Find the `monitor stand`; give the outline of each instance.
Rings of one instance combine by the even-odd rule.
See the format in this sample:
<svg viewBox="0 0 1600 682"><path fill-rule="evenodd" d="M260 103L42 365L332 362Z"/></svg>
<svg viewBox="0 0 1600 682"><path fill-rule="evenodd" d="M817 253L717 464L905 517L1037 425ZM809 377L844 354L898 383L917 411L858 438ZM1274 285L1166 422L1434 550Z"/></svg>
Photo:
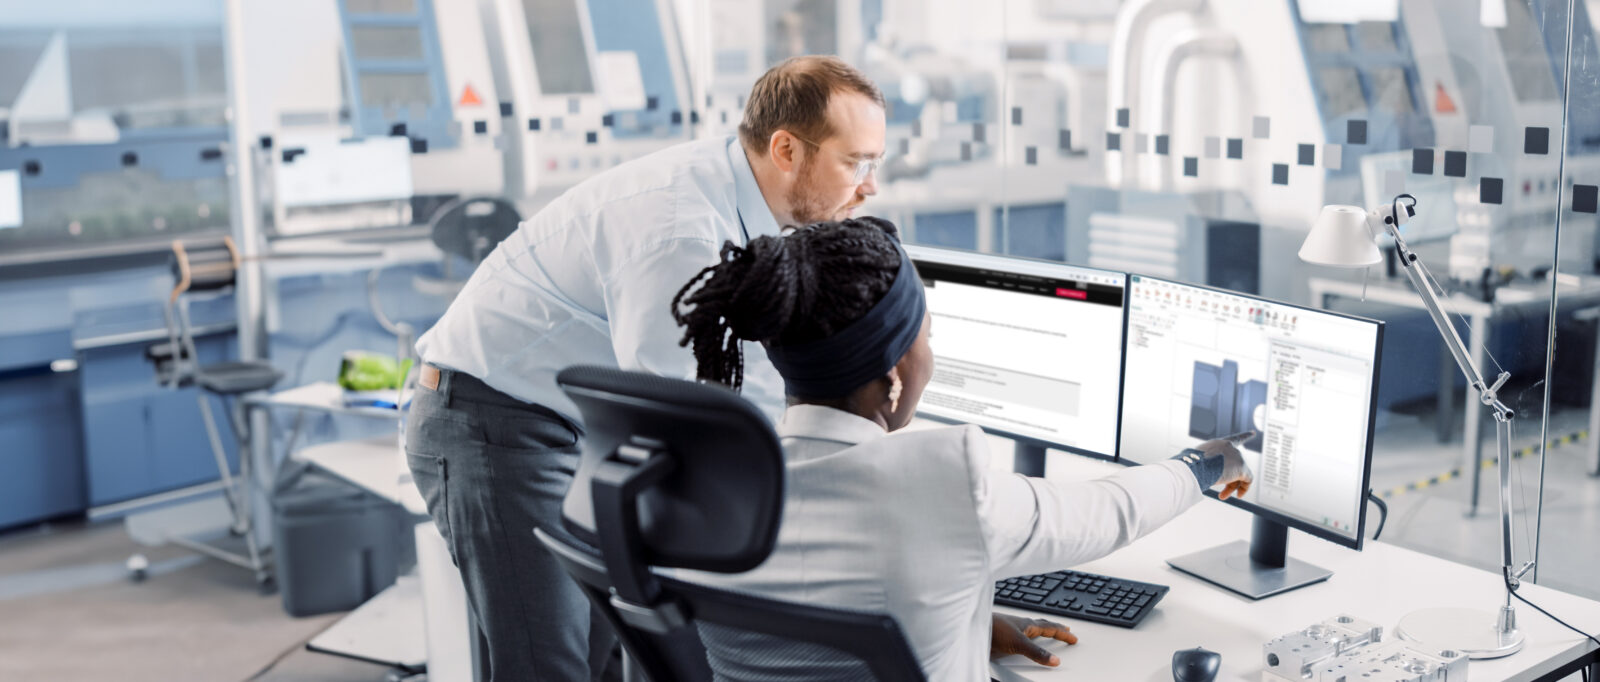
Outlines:
<svg viewBox="0 0 1600 682"><path fill-rule="evenodd" d="M1039 445L1017 441L1014 447L1014 472L1025 476L1036 477L1045 477L1046 448Z"/></svg>
<svg viewBox="0 0 1600 682"><path fill-rule="evenodd" d="M1326 580L1332 575L1331 571L1286 556L1288 526L1256 515L1253 522L1252 541L1238 541L1168 560L1172 567L1249 598L1260 599Z"/></svg>

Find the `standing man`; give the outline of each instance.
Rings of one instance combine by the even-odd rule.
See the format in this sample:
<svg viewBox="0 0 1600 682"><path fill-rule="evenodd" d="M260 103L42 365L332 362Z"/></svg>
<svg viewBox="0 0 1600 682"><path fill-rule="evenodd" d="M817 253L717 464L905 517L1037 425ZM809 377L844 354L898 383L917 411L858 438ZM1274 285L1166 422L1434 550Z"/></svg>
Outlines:
<svg viewBox="0 0 1600 682"><path fill-rule="evenodd" d="M669 307L673 297L697 272L719 262L721 245L779 233L780 227L847 218L876 189L874 172L883 157L886 121L883 95L861 73L834 57L798 57L777 65L758 80L749 96L738 136L687 142L612 169L580 183L525 222L483 262L437 324L419 339L420 385L407 420L406 448L410 469L462 575L481 638L487 644L488 679L582 681L601 674L612 638L577 586L531 534L535 526L561 534L561 504L579 461L580 413L554 383L557 372L573 364L606 365L692 379L697 369ZM775 418L783 409L782 382L758 347L746 357L748 397Z"/></svg>

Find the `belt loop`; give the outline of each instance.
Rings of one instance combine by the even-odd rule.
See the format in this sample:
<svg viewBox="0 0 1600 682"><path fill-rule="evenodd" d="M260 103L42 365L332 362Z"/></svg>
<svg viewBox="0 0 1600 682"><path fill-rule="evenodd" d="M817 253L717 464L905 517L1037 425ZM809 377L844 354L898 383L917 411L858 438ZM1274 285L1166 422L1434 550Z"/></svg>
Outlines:
<svg viewBox="0 0 1600 682"><path fill-rule="evenodd" d="M437 391L443 399L445 407L449 408L452 407L453 399L452 390L454 371L442 368L438 368L440 376Z"/></svg>

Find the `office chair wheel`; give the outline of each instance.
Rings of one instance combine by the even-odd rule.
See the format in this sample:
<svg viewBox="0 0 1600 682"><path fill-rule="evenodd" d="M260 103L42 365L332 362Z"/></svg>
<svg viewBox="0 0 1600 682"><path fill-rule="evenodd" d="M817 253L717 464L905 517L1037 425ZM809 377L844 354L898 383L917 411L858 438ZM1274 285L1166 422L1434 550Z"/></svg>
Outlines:
<svg viewBox="0 0 1600 682"><path fill-rule="evenodd" d="M125 563L125 566L128 573L128 578L133 582L143 582L148 576L149 561L143 554L132 554Z"/></svg>

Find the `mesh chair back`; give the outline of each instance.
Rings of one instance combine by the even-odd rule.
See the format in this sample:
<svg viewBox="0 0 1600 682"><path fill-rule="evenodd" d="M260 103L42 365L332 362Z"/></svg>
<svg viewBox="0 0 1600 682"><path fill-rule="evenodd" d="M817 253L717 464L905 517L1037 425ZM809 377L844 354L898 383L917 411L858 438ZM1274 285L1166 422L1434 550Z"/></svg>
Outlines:
<svg viewBox="0 0 1600 682"><path fill-rule="evenodd" d="M682 574L652 569L674 568L723 573L742 573L764 562L775 544L784 498L783 452L768 421L755 407L726 388L607 368L574 366L558 374L557 382L583 413L586 430L583 457L564 505L563 529L539 529L538 535L617 629L627 649L654 680L759 679L786 680L922 680L922 672L897 623L888 615L796 604L690 582ZM702 636L712 652L708 659L700 643Z"/></svg>

